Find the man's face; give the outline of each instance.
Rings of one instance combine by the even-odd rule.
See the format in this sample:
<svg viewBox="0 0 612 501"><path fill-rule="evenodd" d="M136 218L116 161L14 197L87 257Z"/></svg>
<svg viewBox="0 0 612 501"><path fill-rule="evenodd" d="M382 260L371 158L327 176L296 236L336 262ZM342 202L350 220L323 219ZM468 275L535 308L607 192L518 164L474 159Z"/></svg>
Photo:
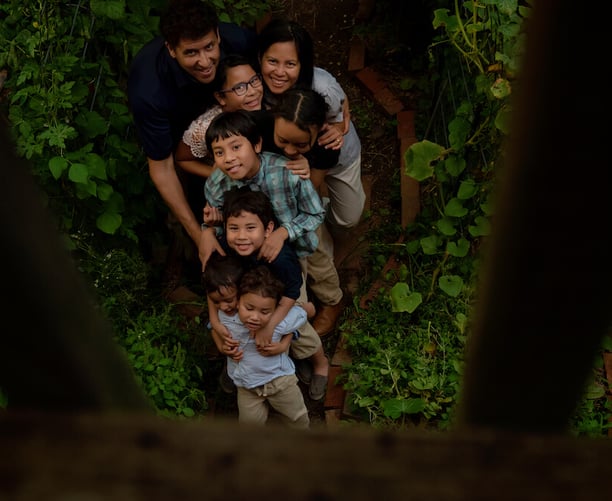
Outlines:
<svg viewBox="0 0 612 501"><path fill-rule="evenodd" d="M225 233L227 242L230 248L234 249L240 256L249 256L259 251L268 235L273 231L274 224L271 221L266 229L260 218L255 214L242 210L238 216L228 216L225 227Z"/></svg>
<svg viewBox="0 0 612 501"><path fill-rule="evenodd" d="M256 175L260 167L260 162L258 154L261 150L261 139L257 144L253 145L245 136L231 136L227 138L218 138L211 142L212 150L215 166L221 170L232 179L237 180L249 179Z"/></svg>
<svg viewBox="0 0 612 501"><path fill-rule="evenodd" d="M166 43L169 52L171 57L175 58L181 67L201 83L206 84L210 83L214 80L220 57L220 40L218 30L213 30L200 39L193 40L181 38L176 47L171 47Z"/></svg>

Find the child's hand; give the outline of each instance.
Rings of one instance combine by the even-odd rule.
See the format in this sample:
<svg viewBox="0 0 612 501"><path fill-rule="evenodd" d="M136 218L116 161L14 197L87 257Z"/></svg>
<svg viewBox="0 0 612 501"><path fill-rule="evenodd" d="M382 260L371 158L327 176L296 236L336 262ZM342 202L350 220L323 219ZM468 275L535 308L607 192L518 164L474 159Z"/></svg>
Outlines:
<svg viewBox="0 0 612 501"><path fill-rule="evenodd" d="M280 354L285 352L287 349L284 343L280 342L271 342L270 344L263 346L257 348L259 353L263 356L271 356Z"/></svg>
<svg viewBox="0 0 612 501"><path fill-rule="evenodd" d="M284 242L288 236L287 229L280 227L269 235L264 241L258 255L258 259L263 259L269 262L274 261L282 249Z"/></svg>
<svg viewBox="0 0 612 501"><path fill-rule="evenodd" d="M250 334L255 338L255 343L258 350L273 343L272 340L273 330L268 324L266 326Z"/></svg>
<svg viewBox="0 0 612 501"><path fill-rule="evenodd" d="M222 353L227 356L231 357L235 362L239 362L243 357L243 350L240 350L238 345L232 346L230 346L226 344L224 344Z"/></svg>
<svg viewBox="0 0 612 501"><path fill-rule="evenodd" d="M303 155L299 155L297 158L287 161L286 166L294 174L298 176L303 179L310 179L310 166L308 161Z"/></svg>
<svg viewBox="0 0 612 501"><path fill-rule="evenodd" d="M225 355L229 355L226 351L227 349L231 349L239 346L239 342L237 340L233 339L227 328L219 322L215 322L211 321L211 333L214 341L217 347L218 351Z"/></svg>
<svg viewBox="0 0 612 501"><path fill-rule="evenodd" d="M223 218L222 211L218 208L212 207L207 203L203 210L203 221L206 225L211 226L221 225L223 222Z"/></svg>

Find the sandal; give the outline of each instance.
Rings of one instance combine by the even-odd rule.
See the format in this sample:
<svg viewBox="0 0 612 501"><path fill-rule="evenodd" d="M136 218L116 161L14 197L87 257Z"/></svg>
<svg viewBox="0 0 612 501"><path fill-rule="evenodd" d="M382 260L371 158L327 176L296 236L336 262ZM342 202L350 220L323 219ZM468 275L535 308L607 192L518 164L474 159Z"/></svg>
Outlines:
<svg viewBox="0 0 612 501"><path fill-rule="evenodd" d="M317 401L321 400L325 396L327 388L328 382L328 377L317 374L313 374L312 379L309 386L309 396L313 401Z"/></svg>

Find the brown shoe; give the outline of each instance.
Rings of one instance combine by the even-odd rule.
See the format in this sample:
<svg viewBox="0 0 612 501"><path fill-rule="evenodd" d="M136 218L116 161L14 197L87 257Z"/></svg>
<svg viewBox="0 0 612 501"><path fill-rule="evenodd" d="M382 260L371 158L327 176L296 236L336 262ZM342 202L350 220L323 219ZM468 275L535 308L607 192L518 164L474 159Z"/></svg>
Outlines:
<svg viewBox="0 0 612 501"><path fill-rule="evenodd" d="M324 305L319 308L315 317L312 323L312 325L320 337L325 337L334 330L337 321L344 308L344 303L342 300L336 305L331 306L329 305Z"/></svg>

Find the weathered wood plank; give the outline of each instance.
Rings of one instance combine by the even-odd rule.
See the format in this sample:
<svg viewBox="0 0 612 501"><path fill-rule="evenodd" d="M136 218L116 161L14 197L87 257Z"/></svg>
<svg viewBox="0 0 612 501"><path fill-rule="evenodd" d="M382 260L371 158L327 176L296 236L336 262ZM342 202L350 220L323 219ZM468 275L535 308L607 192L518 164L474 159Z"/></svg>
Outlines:
<svg viewBox="0 0 612 501"><path fill-rule="evenodd" d="M450 433L384 433L366 429L337 428L333 433L324 431L297 432L272 426L254 429L226 422L174 422L148 415L107 415L5 414L0 416L0 442L4 451L0 458L0 498L5 500L76 499L148 500L185 499L259 499L273 497L296 500L427 499L472 500L508 499L581 500L603 499L609 489L612 472L612 441L490 432Z"/></svg>

